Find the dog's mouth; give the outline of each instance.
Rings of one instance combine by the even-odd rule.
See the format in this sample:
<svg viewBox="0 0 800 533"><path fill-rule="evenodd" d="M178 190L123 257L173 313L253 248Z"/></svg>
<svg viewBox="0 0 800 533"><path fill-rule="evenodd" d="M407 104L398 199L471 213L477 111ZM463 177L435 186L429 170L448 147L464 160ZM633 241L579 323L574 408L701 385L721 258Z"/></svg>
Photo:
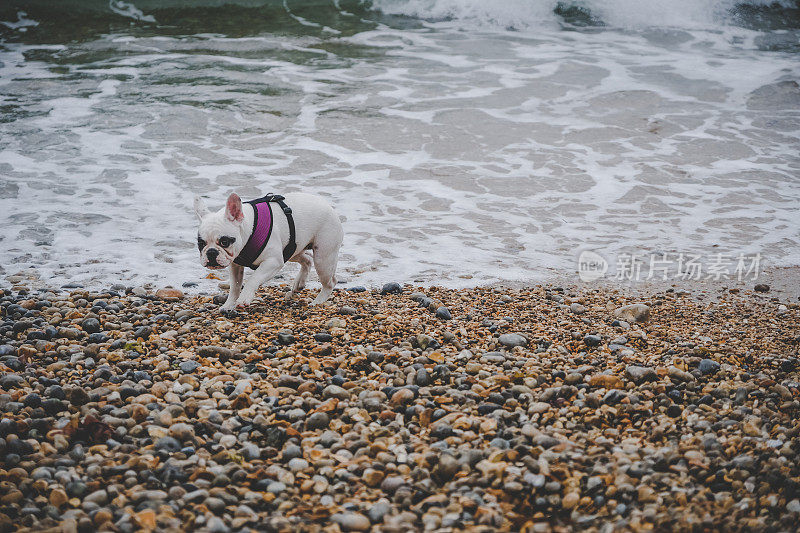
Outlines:
<svg viewBox="0 0 800 533"><path fill-rule="evenodd" d="M226 266L221 265L215 260L213 261L207 261L204 266L209 269L214 270L218 270L226 268Z"/></svg>

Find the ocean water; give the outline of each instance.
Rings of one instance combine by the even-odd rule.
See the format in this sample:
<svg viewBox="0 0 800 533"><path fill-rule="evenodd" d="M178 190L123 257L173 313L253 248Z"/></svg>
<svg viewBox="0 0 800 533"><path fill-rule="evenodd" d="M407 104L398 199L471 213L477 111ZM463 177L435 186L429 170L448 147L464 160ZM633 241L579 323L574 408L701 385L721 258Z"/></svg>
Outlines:
<svg viewBox="0 0 800 533"><path fill-rule="evenodd" d="M592 249L612 261L625 254L760 254L763 267L800 265L800 6L797 1L660 0L374 0L370 2L347 0L4 0L0 12L0 275L35 271L47 285L74 283L102 287L113 283L173 285L194 281L211 288L197 257L192 196L198 194L217 207L232 190L248 198L268 192L311 191L327 197L343 217L346 234L338 276L348 284L375 285L391 280L458 286L574 275L579 252Z"/></svg>

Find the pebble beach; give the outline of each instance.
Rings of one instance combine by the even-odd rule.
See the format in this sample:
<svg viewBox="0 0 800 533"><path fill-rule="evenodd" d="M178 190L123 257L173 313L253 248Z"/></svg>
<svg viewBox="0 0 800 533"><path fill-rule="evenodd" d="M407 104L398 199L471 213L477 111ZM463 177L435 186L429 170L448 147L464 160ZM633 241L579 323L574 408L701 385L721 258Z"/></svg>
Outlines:
<svg viewBox="0 0 800 533"><path fill-rule="evenodd" d="M274 532L798 532L800 520L800 0L29 0L0 2L0 518L0 532ZM216 210L234 192L245 199L307 191L329 202L345 229L333 296L322 306L311 306L316 287L285 300L297 264L271 279L247 308L220 313L229 283L199 262L195 196ZM300 236L324 223L289 200Z"/></svg>
<svg viewBox="0 0 800 533"><path fill-rule="evenodd" d="M622 290L560 287L442 289L388 283L381 288L337 290L327 306L309 307L314 290L285 303L283 286L263 289L254 305L232 317L219 314L220 295L185 295L178 289L147 290L116 285L105 291L32 289L19 278L0 292L0 531L615 531L794 531L800 519L800 363L800 312L797 301L772 296L766 286L726 290L709 300L673 287L632 298Z"/></svg>

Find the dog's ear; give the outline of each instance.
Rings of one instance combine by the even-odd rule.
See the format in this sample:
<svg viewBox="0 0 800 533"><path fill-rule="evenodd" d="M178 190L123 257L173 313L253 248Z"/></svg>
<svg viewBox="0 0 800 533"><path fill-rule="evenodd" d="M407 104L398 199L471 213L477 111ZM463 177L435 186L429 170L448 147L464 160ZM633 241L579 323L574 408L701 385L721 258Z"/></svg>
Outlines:
<svg viewBox="0 0 800 533"><path fill-rule="evenodd" d="M194 209L198 219L202 220L206 215L210 212L203 201L199 196L194 196Z"/></svg>
<svg viewBox="0 0 800 533"><path fill-rule="evenodd" d="M235 193L231 193L227 200L226 205L225 215L228 221L233 222L241 222L244 218L244 214L242 208L242 203L240 197Z"/></svg>

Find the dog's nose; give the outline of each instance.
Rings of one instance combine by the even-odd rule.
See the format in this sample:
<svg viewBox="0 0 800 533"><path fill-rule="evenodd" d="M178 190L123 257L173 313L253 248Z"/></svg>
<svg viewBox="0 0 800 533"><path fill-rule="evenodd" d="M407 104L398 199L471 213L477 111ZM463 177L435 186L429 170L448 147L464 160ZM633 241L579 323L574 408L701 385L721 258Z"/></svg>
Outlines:
<svg viewBox="0 0 800 533"><path fill-rule="evenodd" d="M209 260L214 261L215 261L219 254L218 250L214 248L209 248L206 254Z"/></svg>

